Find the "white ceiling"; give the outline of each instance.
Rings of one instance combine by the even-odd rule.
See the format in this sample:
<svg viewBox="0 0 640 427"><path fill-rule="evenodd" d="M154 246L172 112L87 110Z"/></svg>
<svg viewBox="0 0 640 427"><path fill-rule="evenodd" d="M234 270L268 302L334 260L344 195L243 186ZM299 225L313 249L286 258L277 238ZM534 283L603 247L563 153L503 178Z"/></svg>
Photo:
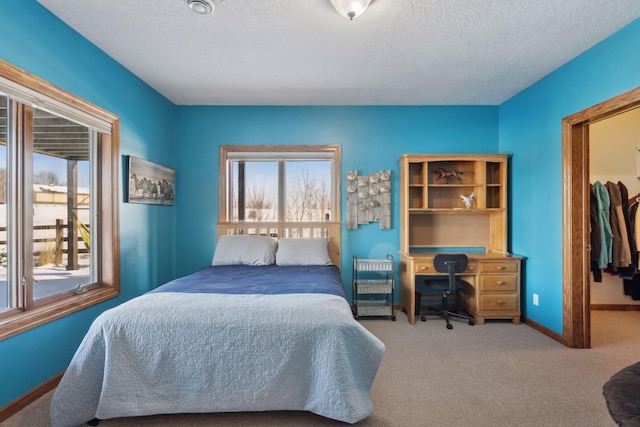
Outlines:
<svg viewBox="0 0 640 427"><path fill-rule="evenodd" d="M174 103L182 105L498 105L639 17L640 0L374 0L366 13L352 22L337 14L328 0L215 0L215 11L209 17L190 12L183 0L37 0L46 8Z"/></svg>

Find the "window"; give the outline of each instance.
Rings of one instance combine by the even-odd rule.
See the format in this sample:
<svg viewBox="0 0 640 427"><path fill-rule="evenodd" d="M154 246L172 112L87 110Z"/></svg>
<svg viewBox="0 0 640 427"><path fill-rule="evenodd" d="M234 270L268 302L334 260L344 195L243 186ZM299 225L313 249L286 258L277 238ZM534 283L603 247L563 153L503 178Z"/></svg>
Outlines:
<svg viewBox="0 0 640 427"><path fill-rule="evenodd" d="M226 146L221 146L220 157L221 166L220 171L220 220L231 222L320 222L340 218L339 179L340 169L340 147L332 145L278 146Z"/></svg>
<svg viewBox="0 0 640 427"><path fill-rule="evenodd" d="M115 296L119 295L118 195L118 121L116 117L0 60L0 340Z"/></svg>

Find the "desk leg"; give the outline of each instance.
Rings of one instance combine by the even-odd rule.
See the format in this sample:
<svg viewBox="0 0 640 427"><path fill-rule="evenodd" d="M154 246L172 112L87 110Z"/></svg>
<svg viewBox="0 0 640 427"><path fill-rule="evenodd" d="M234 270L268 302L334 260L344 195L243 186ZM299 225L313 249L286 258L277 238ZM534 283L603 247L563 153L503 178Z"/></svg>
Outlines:
<svg viewBox="0 0 640 427"><path fill-rule="evenodd" d="M401 302L402 307L402 311L406 314L409 322L412 325L416 323L415 314L415 298L408 298L405 300L403 295L403 299Z"/></svg>
<svg viewBox="0 0 640 427"><path fill-rule="evenodd" d="M409 272L410 270L405 262L401 259L400 272L400 281L401 285L400 290L400 300L402 307L402 311L407 314L408 320L410 324L415 324L416 321L415 316L415 276Z"/></svg>
<svg viewBox="0 0 640 427"><path fill-rule="evenodd" d="M415 315L413 310L412 310L409 312L407 312L407 310L403 308L403 310L407 315L409 323L413 325L414 324L416 323Z"/></svg>

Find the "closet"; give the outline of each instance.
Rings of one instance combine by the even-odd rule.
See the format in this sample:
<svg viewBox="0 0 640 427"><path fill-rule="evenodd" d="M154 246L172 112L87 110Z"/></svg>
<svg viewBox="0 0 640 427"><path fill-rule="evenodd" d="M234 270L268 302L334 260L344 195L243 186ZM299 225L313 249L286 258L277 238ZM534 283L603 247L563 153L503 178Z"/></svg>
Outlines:
<svg viewBox="0 0 640 427"><path fill-rule="evenodd" d="M598 181L605 185L608 181L616 184L620 182L627 188L629 201L633 203L636 197L640 197L640 107L589 125L589 177L592 184ZM602 309L617 310L640 309L640 300L634 300L631 296L625 295L623 280L619 275L603 270L601 281L596 281L594 274L590 274L590 303L591 309Z"/></svg>

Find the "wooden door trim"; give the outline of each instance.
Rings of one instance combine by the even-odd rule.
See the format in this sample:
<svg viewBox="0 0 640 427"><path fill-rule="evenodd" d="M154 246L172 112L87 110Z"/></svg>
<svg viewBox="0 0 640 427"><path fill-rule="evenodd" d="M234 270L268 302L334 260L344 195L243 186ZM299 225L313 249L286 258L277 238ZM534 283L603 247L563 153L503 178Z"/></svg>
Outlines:
<svg viewBox="0 0 640 427"><path fill-rule="evenodd" d="M564 118L562 122L562 166L563 188L563 340L566 346L578 348L590 348L590 267L588 254L589 234L589 124L608 118L640 106L640 87L632 90Z"/></svg>

